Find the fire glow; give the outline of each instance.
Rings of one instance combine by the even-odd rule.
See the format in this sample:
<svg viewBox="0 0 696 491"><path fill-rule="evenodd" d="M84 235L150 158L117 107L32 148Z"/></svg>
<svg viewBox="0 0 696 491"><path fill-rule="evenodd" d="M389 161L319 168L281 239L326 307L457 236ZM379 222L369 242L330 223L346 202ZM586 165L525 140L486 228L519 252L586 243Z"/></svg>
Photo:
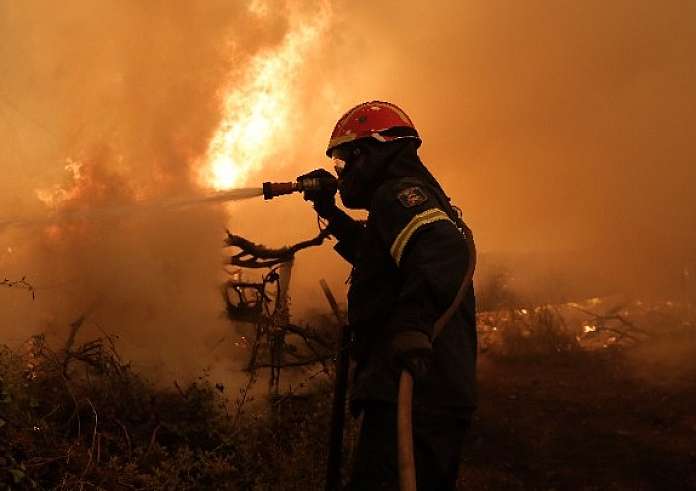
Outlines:
<svg viewBox="0 0 696 491"><path fill-rule="evenodd" d="M231 76L229 80L223 82L219 93L221 118L209 141L205 153L191 162L191 178L205 191L225 191L242 186L267 163L272 156L280 153L290 144L294 125L291 117L297 113L297 102L301 89L300 76L309 56L320 46L329 28L332 16L331 6L327 0L317 0L317 7L309 12L291 9L287 33L277 46L262 51L250 59L242 71L243 79ZM101 177L93 175L97 165L90 161L67 157L64 166L67 173L67 182L34 190L36 197L51 212L63 211L68 207L78 208L78 203L83 201L92 193L103 195L104 190L100 184ZM249 11L260 19L269 15L269 2L254 0L249 6ZM141 186L137 189L129 189L129 197L142 205L148 200L147 190ZM48 231L51 238L56 238L60 228Z"/></svg>
<svg viewBox="0 0 696 491"><path fill-rule="evenodd" d="M198 166L198 181L203 187L224 190L243 185L250 174L259 169L268 158L289 142L290 131L297 77L308 53L318 45L328 26L331 14L329 4L322 2L319 12L314 14L311 19L303 18L297 20L278 48L270 52L263 53L251 60L245 81L241 85L229 86L225 89L222 99L222 119L210 142L202 164Z"/></svg>
<svg viewBox="0 0 696 491"><path fill-rule="evenodd" d="M71 184L71 187L67 188L63 186L56 185L50 188L40 189L36 189L35 193L38 199L50 209L54 210L59 208L64 202L73 200L79 197L81 186L78 184L85 179L82 169L83 164L67 157L64 169L68 172Z"/></svg>

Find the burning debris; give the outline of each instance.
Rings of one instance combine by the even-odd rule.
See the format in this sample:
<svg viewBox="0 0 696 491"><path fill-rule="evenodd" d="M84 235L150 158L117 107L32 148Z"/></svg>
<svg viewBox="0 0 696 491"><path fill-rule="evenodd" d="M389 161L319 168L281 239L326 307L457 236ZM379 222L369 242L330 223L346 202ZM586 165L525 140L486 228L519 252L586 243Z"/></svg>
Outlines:
<svg viewBox="0 0 696 491"><path fill-rule="evenodd" d="M639 300L630 302L607 298L594 297L584 301L529 307L516 307L480 312L478 316L478 326L483 351L499 352L505 356L520 357L546 355L576 351L580 349L588 350L637 346L650 341L654 342L661 337L669 339L690 332L696 336L696 321L689 313L691 309L690 304L677 304L671 301L647 303Z"/></svg>

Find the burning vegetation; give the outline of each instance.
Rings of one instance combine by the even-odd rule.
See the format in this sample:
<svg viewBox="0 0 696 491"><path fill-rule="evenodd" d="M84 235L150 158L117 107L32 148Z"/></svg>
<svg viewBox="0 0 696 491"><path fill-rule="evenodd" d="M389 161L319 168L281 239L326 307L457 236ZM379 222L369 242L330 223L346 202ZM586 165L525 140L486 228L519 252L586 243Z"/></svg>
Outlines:
<svg viewBox="0 0 696 491"><path fill-rule="evenodd" d="M325 235L288 247L273 250L229 233L224 245L236 249L229 262L229 277L222 286L224 305L235 336L235 357L244 360L247 379L237 390L215 381L207 371L190 383L155 384L119 356L116 337L103 332L99 337L78 344L78 335L91 321L85 315L72 323L62 348L51 348L43 335L33 336L19 349L0 352L0 482L13 489L55 488L60 489L320 489L325 476L330 406L338 327L328 314L300 326L291 322L288 284L296 252L322 243ZM671 490L695 486L693 437L696 425L691 408L696 401L696 317L691 303L623 301L613 298L592 298L582 302L520 306L516 302L478 313L482 398L463 461L460 480L462 489L521 489L546 485L567 489L658 489L666 483ZM347 452L355 446L355 424L347 428ZM261 282L245 280L250 271L265 269ZM259 379L267 379L266 397L258 387ZM491 299L481 298L483 305L505 296L499 291ZM5 283L11 287L25 287L25 280ZM281 372L289 382L281 385Z"/></svg>
<svg viewBox="0 0 696 491"><path fill-rule="evenodd" d="M411 108L422 131L424 160L466 211L482 252L477 273L480 402L461 467L461 489L696 489L696 329L694 165L694 5L676 1L586 1L572 7L552 1L501 6L483 1L409 5L390 0L365 7L339 0L163 2L75 1L67 5L30 1L1 3L0 92L0 315L0 489L321 489L325 478L332 385L343 304L332 311L317 284L325 277L342 300L349 268L333 257L326 231L317 230L315 214L298 199L263 203L262 181L285 182L322 162L327 134L340 111L358 100L398 98ZM354 444L354 422L346 429L347 454ZM224 268L220 267L220 240L225 248Z"/></svg>

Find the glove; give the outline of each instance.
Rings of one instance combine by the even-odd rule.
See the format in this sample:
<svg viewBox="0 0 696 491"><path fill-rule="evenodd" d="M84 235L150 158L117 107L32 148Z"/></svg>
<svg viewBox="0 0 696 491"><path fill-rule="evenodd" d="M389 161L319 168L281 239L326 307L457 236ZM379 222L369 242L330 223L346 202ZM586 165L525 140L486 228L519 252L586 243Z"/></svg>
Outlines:
<svg viewBox="0 0 696 491"><path fill-rule="evenodd" d="M321 218L329 219L334 213L338 209L336 205L335 198L337 190L337 180L330 172L320 168L298 177L298 181L309 178L319 178L327 184L318 190L307 190L303 192L304 200L313 202L313 206Z"/></svg>
<svg viewBox="0 0 696 491"><path fill-rule="evenodd" d="M429 371L432 359L432 344L429 337L424 332L413 330L399 331L393 338L391 343L392 359L393 365L400 370L407 369L416 381L421 380L426 377Z"/></svg>

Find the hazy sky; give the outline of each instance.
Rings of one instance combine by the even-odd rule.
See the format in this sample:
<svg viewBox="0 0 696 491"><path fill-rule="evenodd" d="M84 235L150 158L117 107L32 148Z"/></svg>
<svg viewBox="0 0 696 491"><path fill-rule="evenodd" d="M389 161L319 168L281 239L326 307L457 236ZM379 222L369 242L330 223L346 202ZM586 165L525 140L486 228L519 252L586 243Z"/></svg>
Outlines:
<svg viewBox="0 0 696 491"><path fill-rule="evenodd" d="M287 79L288 114L258 148L264 147L262 167L251 172L244 185L291 178L326 163L325 145L335 121L349 107L364 100L383 99L398 103L411 115L424 140L420 155L464 213L483 253L534 253L541 264L563 252L567 272L592 269L618 279L618 285L667 284L684 264L693 264L696 216L691 183L696 182L696 3L689 1L480 1L434 2L325 2L323 12L330 12L317 37L280 78ZM43 211L35 190L74 186L64 168L67 158L83 163L82 187L70 203L93 208L128 202L140 196L167 197L200 189L194 172L222 119L224 93L247 83L257 57L272 56L295 31L317 24L321 2L229 2L102 1L36 2L0 2L0 166L0 220ZM157 341L164 330L209 340L225 332L218 292L221 234L227 225L253 240L277 247L311 236L316 230L315 215L298 196L164 215L41 230L0 230L0 275L27 275L39 285L54 285L34 303L0 290L0 303L8 314L7 333L26 332L60 324L92 305L101 323L112 329L148 333ZM292 289L298 309L322 302L316 281L324 275L341 295L348 269L328 247L299 256Z"/></svg>

